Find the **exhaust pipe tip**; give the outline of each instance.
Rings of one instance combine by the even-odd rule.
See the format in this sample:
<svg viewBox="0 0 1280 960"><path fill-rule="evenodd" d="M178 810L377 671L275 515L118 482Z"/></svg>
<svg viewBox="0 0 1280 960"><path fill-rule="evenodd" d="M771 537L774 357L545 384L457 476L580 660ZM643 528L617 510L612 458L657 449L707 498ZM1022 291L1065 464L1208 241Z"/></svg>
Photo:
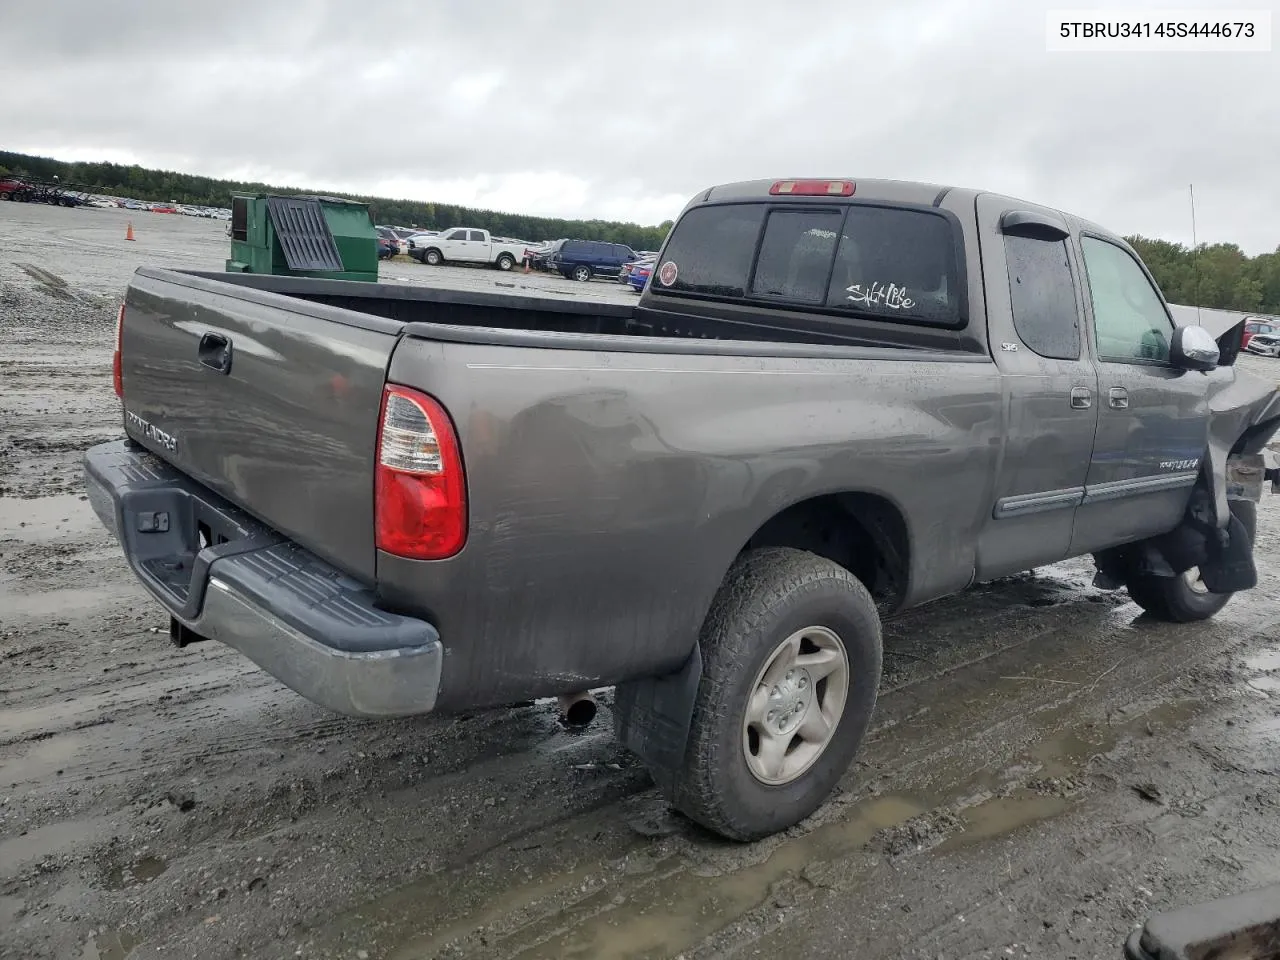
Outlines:
<svg viewBox="0 0 1280 960"><path fill-rule="evenodd" d="M558 699L560 719L562 723L569 727L582 728L591 724L597 713L597 704L589 692L579 692L581 693L561 695Z"/></svg>

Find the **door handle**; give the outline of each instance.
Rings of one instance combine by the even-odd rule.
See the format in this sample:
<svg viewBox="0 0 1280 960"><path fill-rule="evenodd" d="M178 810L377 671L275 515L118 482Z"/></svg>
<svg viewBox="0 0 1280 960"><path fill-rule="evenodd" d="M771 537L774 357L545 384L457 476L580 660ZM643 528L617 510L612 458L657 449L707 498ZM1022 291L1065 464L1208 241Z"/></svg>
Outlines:
<svg viewBox="0 0 1280 960"><path fill-rule="evenodd" d="M1109 406L1115 409L1128 409L1128 398L1127 391L1121 387L1112 387L1109 391Z"/></svg>
<svg viewBox="0 0 1280 960"><path fill-rule="evenodd" d="M1082 387L1075 387L1071 389L1070 398L1071 407L1075 409L1090 409L1092 400L1090 391L1086 388Z"/></svg>
<svg viewBox="0 0 1280 960"><path fill-rule="evenodd" d="M212 332L207 332L202 337L199 344L198 353L199 362L208 368L224 375L229 373L231 367L232 351L232 344L229 338Z"/></svg>

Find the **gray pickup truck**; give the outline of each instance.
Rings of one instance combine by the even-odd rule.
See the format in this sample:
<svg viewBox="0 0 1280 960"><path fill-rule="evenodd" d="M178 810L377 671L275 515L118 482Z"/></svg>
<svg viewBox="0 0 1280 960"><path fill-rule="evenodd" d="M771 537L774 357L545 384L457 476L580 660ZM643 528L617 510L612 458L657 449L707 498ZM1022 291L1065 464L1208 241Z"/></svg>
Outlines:
<svg viewBox="0 0 1280 960"><path fill-rule="evenodd" d="M232 646L303 696L341 713L379 718L490 706L615 686L615 729L680 811L726 837L751 840L784 829L816 811L851 764L877 701L882 616L1018 571L1091 553L1100 588L1123 589L1155 619L1184 622L1207 618L1256 580L1251 547L1256 504L1270 478L1262 451L1280 422L1277 387L1234 370L1239 329L1216 340L1200 325L1177 325L1150 274L1124 240L1071 215L987 192L900 181L751 181L708 188L676 220L641 299L629 306L339 281L138 269L122 306L114 373L128 439L92 447L85 461L89 498L142 582L169 612L176 643L210 638Z"/></svg>

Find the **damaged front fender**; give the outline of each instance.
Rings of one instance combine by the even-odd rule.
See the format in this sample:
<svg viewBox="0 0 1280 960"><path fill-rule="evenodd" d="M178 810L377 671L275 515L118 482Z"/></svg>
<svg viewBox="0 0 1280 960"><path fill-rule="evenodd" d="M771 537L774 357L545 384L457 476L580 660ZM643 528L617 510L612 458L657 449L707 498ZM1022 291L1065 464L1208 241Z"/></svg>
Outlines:
<svg viewBox="0 0 1280 960"><path fill-rule="evenodd" d="M1207 444L1208 463L1206 472L1211 483L1214 521L1218 528L1225 529L1230 521L1228 469L1228 460L1233 455L1256 455L1261 453L1280 427L1280 392L1276 383L1244 372L1236 368L1231 379L1212 377L1208 398L1209 418Z"/></svg>

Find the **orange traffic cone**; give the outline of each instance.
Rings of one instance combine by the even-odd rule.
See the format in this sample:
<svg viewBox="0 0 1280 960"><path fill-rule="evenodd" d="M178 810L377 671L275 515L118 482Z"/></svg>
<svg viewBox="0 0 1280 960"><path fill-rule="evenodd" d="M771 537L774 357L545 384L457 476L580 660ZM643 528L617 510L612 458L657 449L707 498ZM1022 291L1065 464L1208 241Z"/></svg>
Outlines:
<svg viewBox="0 0 1280 960"><path fill-rule="evenodd" d="M530 263L530 259L527 255L524 259L524 273L528 275L531 271Z"/></svg>
<svg viewBox="0 0 1280 960"><path fill-rule="evenodd" d="M135 240L133 228L131 222L129 222L127 227L126 240L129 241L133 241Z"/></svg>

